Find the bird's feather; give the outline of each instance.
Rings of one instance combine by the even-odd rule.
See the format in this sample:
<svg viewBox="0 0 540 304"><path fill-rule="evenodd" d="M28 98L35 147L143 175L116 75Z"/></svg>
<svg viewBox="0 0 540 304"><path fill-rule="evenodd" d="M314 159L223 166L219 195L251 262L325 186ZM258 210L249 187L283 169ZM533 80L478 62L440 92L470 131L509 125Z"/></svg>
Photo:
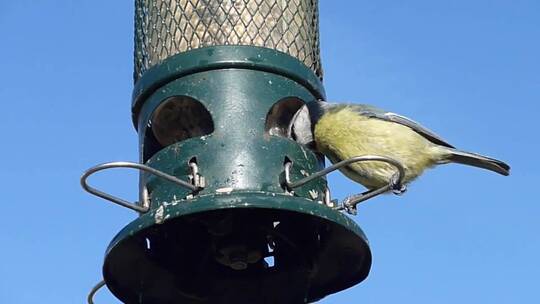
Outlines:
<svg viewBox="0 0 540 304"><path fill-rule="evenodd" d="M394 113L385 111L381 109L369 105L357 104L359 105L352 104L347 106L350 107L360 114L368 117L375 118L387 121L398 123L405 126L410 128L424 137L433 143L451 148L455 148L453 146L440 137L440 136L413 120L404 116Z"/></svg>
<svg viewBox="0 0 540 304"><path fill-rule="evenodd" d="M408 183L421 175L424 170L439 164L454 162L484 168L505 175L509 173L509 166L503 162L481 155L457 150L451 145L433 132L414 121L401 115L385 111L372 106L359 104L338 104L319 102L308 105L312 119L315 123L314 130L314 138L318 150L330 159L333 163L356 156L367 155L378 155L388 157L401 163L405 169L404 183ZM369 188L378 188L388 184L396 171L394 167L385 163L377 162L355 163L340 169L345 175Z"/></svg>

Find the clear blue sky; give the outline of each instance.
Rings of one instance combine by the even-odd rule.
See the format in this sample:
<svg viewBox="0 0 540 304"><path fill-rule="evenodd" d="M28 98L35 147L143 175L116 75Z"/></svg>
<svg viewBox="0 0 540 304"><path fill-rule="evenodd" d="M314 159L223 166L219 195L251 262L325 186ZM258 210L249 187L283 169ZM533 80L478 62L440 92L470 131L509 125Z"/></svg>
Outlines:
<svg viewBox="0 0 540 304"><path fill-rule="evenodd" d="M540 167L538 163L540 130L540 1L494 1L480 0L432 1L406 1L321 1L320 10L323 61L327 94L330 100L371 103L418 120L461 148L483 153L505 160L512 165L512 175L506 178L489 172L456 165L443 166L428 172L401 197L385 196L374 199L362 206L356 219L369 237L374 257L371 274L364 283L325 299L320 303L449 303L540 303L540 200L538 196ZM117 231L134 218L133 213L88 195L80 189L78 181L82 171L95 164L113 160L137 160L137 141L130 117L130 101L132 82L133 1L40 1L0 1L0 95L2 140L0 147L0 182L2 210L0 225L0 303L49 303L62 304L83 303L90 287L100 279L104 249ZM121 170L94 178L95 183L121 196L136 199L136 173ZM341 198L361 189L335 173L330 179L334 195ZM104 290L97 297L97 303L120 303Z"/></svg>

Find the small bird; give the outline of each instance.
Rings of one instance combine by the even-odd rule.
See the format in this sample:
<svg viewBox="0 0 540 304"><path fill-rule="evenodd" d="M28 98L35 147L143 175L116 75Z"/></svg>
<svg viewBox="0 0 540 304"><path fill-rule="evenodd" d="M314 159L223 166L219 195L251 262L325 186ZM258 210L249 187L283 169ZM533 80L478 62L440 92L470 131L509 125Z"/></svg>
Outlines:
<svg viewBox="0 0 540 304"><path fill-rule="evenodd" d="M295 115L288 130L296 140L303 144L314 143L317 150L323 154L333 163L357 156L370 155L377 155L391 158L401 163L405 170L405 175L402 180L403 185L412 181L422 174L425 169L441 164L452 163L458 163L486 169L505 175L509 175L510 166L501 161L477 154L458 150L431 131L412 120L400 115L382 110L370 105L360 104L335 104L322 101L316 101L305 104ZM393 166L387 163L376 161L365 161L351 164L340 169L344 175L370 189L382 188L392 182L397 169Z"/></svg>

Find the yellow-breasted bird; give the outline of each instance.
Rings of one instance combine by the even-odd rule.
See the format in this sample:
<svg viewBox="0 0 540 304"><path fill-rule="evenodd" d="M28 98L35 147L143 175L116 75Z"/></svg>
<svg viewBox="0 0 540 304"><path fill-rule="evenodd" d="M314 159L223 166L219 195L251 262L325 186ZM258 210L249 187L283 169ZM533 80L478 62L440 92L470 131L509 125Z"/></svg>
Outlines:
<svg viewBox="0 0 540 304"><path fill-rule="evenodd" d="M477 154L458 150L431 131L412 120L400 115L382 110L370 105L360 104L337 104L320 101L314 101L307 104L296 113L290 127L290 131L299 143L308 144L313 141L317 150L324 154L333 164L352 157L366 155L375 155L388 157L400 162L405 170L403 184L410 182L422 174L425 169L441 164L452 163L458 163L487 169L503 175L509 175L510 166L501 161ZM370 189L380 188L390 183L397 169L388 163L374 161L354 163L340 169L346 176Z"/></svg>

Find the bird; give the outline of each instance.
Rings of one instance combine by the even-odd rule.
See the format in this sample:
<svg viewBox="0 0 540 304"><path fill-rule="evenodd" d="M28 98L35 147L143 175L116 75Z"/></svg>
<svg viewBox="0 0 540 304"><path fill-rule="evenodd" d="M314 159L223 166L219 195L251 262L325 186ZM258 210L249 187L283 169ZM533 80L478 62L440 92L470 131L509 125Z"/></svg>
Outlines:
<svg viewBox="0 0 540 304"><path fill-rule="evenodd" d="M325 156L334 164L353 157L368 155L375 155L390 158L397 161L403 166L405 174L402 178L400 185L395 184L397 168L385 162L375 161L355 162L339 169L347 177L369 189L378 189L393 183L395 193L406 191L406 185L416 179L427 169L438 165L450 163L457 163L486 169L507 176L510 172L510 166L502 161L478 154L457 149L433 132L407 117L380 109L375 106L364 104L331 103L321 100L317 100L307 103L296 112L292 119L289 129L291 137L301 144L310 145Z"/></svg>

